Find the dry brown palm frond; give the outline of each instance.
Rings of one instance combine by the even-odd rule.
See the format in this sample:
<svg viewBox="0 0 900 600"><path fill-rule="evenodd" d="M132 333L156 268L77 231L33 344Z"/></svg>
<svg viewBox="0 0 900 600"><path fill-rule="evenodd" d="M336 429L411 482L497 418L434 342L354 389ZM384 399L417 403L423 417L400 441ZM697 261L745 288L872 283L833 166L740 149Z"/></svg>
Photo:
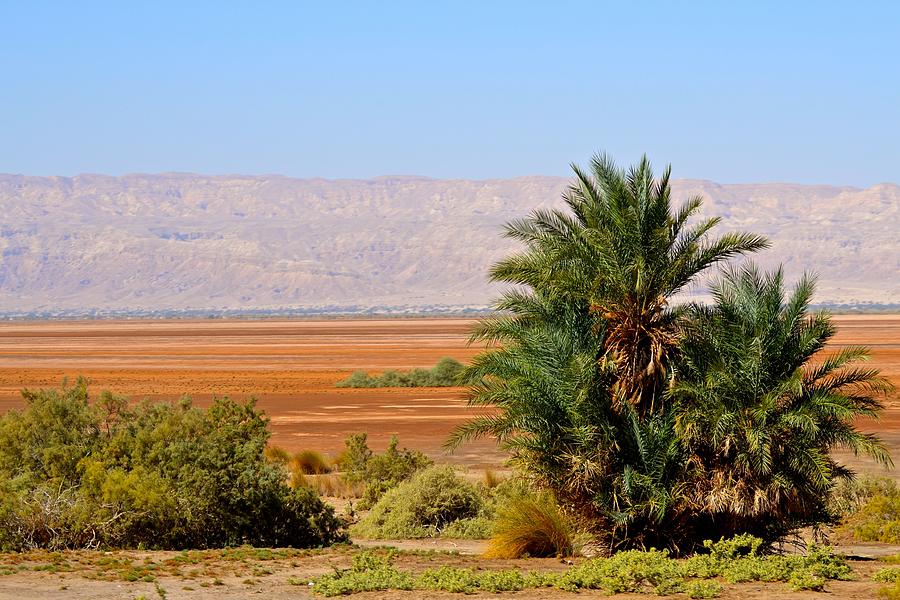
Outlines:
<svg viewBox="0 0 900 600"><path fill-rule="evenodd" d="M602 362L611 361L615 366L618 380L613 389L613 403L620 409L623 399L636 408L641 417L661 409L661 388L667 374L667 364L676 347L678 339L675 326L666 316L666 300L660 297L648 307L639 307L630 299L620 306L612 307L596 304L591 305L591 310L601 315L606 323L606 352L598 361L598 365Z"/></svg>

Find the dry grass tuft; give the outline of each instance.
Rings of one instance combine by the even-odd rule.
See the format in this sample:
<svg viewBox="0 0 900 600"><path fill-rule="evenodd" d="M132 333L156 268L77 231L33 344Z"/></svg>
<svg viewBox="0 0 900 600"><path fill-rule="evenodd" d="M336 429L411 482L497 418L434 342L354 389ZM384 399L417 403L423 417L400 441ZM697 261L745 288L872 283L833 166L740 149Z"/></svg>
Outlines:
<svg viewBox="0 0 900 600"><path fill-rule="evenodd" d="M484 556L488 558L505 559L528 557L558 557L571 556L574 552L574 536L570 522L561 511L553 496L545 494L512 497L496 515L493 533Z"/></svg>
<svg viewBox="0 0 900 600"><path fill-rule="evenodd" d="M295 454L291 461L290 468L292 473L296 471L306 475L319 475L331 472L332 468L331 462L321 453L313 450L304 450Z"/></svg>
<svg viewBox="0 0 900 600"><path fill-rule="evenodd" d="M496 487L505 480L505 478L493 470L489 468L484 470L483 482L484 486L488 489L492 489Z"/></svg>
<svg viewBox="0 0 900 600"><path fill-rule="evenodd" d="M315 491L321 496L325 497L349 499L358 498L361 496L364 486L357 484L348 482L337 473L319 474L314 474L306 475L298 472L294 472L291 477L291 486L295 488L298 487L306 487Z"/></svg>
<svg viewBox="0 0 900 600"><path fill-rule="evenodd" d="M291 456L288 451L278 446L267 446L264 451L265 458L271 463L285 465L291 460Z"/></svg>

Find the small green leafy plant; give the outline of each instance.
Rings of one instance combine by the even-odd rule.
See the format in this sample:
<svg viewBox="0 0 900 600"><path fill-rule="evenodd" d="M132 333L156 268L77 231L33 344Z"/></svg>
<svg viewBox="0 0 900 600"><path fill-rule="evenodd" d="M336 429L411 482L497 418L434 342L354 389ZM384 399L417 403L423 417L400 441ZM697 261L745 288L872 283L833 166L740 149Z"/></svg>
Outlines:
<svg viewBox="0 0 900 600"><path fill-rule="evenodd" d="M388 370L381 375L371 375L364 371L355 371L349 377L336 383L336 387L351 388L417 387L448 387L462 384L459 378L465 367L461 362L449 357L443 357L432 369L414 369L407 371Z"/></svg>

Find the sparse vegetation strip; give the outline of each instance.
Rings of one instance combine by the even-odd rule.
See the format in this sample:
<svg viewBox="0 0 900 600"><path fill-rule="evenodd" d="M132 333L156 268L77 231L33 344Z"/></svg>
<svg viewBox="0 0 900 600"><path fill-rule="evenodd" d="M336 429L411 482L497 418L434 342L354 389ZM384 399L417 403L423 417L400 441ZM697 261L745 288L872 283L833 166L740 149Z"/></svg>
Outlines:
<svg viewBox="0 0 900 600"><path fill-rule="evenodd" d="M463 364L451 357L443 357L432 369L423 369L419 368L406 371L389 370L379 375L371 375L364 371L356 371L347 378L336 383L336 387L353 388L419 387L448 387L461 385L465 383L459 378L465 368Z"/></svg>
<svg viewBox="0 0 900 600"><path fill-rule="evenodd" d="M752 581L786 583L791 590L823 591L828 580L851 580L855 576L844 558L823 547L809 546L804 555L764 555L759 553L764 541L750 536L740 536L733 539L705 543L706 552L683 560L674 559L665 551L624 551L609 557L588 560L559 573L512 570L474 570L466 568L440 567L417 572L398 569L392 564L395 556L392 552L367 551L354 555L352 566L312 580L312 591L324 596L336 596L368 591L401 590L434 590L461 593L516 591L533 588L550 587L565 591L600 590L607 594L626 593L647 593L659 595L686 594L692 598L710 598L718 596L726 585Z"/></svg>

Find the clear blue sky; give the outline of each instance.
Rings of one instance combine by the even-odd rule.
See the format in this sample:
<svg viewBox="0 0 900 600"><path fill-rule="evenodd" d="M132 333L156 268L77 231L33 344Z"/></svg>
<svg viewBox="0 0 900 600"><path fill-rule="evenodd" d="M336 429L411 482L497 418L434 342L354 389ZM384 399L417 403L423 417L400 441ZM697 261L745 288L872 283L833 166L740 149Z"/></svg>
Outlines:
<svg viewBox="0 0 900 600"><path fill-rule="evenodd" d="M647 152L656 163L673 163L675 175L727 182L781 181L865 185L900 179L900 3L834 2L489 2L331 2L117 2L0 0L0 125L0 171L39 175L179 171L357 178L388 174L473 178L569 174L569 162L584 163L594 151L605 150L627 163Z"/></svg>

